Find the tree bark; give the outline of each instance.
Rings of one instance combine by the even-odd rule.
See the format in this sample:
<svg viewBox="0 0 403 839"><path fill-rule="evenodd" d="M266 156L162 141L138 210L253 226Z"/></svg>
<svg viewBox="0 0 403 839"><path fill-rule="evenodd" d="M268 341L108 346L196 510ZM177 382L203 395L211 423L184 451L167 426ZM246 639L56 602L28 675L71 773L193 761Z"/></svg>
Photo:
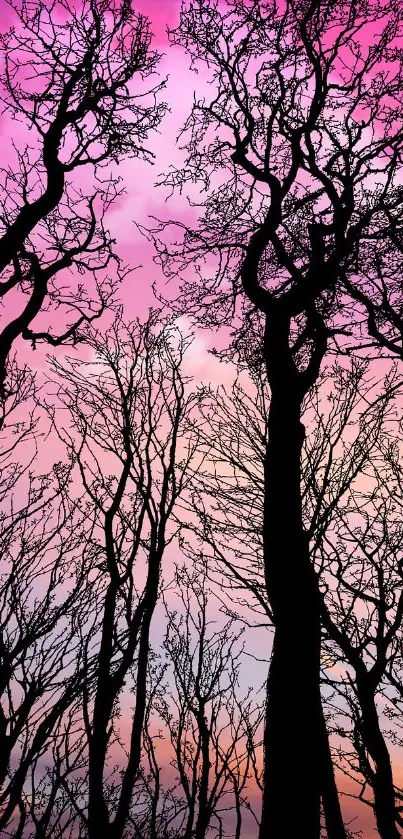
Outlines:
<svg viewBox="0 0 403 839"><path fill-rule="evenodd" d="M108 743L108 727L110 723L111 708L113 704L113 696L111 688L110 665L112 654L112 643L116 606L117 586L112 581L109 586L105 600L101 643L98 661L98 675L93 717L92 729L89 741L88 804L88 833L89 839L95 839L101 835L108 839L110 832L110 825L108 808L105 800L103 779Z"/></svg>

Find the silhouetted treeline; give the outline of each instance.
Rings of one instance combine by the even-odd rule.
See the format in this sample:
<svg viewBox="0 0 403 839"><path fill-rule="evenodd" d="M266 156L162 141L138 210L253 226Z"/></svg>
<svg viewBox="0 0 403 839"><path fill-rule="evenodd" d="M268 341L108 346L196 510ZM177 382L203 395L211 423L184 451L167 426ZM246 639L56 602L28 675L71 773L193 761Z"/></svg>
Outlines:
<svg viewBox="0 0 403 839"><path fill-rule="evenodd" d="M149 143L175 101L164 103L151 23L126 0L85 0L72 7L63 0L12 0L13 26L2 37L1 100L10 125L24 126L2 169L0 233L0 292L4 300L0 338L0 553L0 833L17 838L202 839L213 837L280 839L300 832L312 839L346 839L356 831L344 805L346 793L371 809L381 839L398 839L403 829L403 796L396 767L401 747L403 580L401 434L403 127L399 98L403 84L402 15L398 4L368 0L224 0L184 0L169 42L188 56L191 69L204 72L205 93L194 101L180 136L182 164L156 159ZM128 157L157 163L159 189L182 195L184 212L177 222L167 200L164 218L136 223L152 243L156 262L179 292L155 288L156 306L144 319L129 319L119 297L130 279L131 304L136 298L136 252L123 264L107 216L125 192L118 164ZM188 323L215 335L223 385L217 389L191 375L193 346ZM24 341L50 347L45 371L23 364Z"/></svg>

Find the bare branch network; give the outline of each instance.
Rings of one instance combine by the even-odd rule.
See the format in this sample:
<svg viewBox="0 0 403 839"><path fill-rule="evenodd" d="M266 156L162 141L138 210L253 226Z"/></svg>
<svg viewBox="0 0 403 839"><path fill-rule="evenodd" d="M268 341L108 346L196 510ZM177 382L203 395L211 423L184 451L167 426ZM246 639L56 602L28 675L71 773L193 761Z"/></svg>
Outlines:
<svg viewBox="0 0 403 839"><path fill-rule="evenodd" d="M198 72L198 88L178 138L173 166L167 134L153 143L168 108L176 114L177 97L161 75L152 27L158 11L150 4L150 21L127 0L11 0L12 26L0 36L2 118L12 140L2 159L0 197L0 555L0 834L15 839L176 839L352 839L370 830L383 839L403 836L403 792L401 777L403 687L402 424L403 290L402 163L403 12L399 5L385 0L184 0L167 38L166 65L177 73L176 56L187 57L189 91ZM144 301L134 271L136 252L125 263L110 226L112 209L121 212L128 179L155 162L164 217L130 219L152 244L155 263L148 279L155 300L146 317L128 317L127 278L132 277L130 304ZM29 350L44 343L50 352L39 371ZM121 163L136 160L130 173Z"/></svg>

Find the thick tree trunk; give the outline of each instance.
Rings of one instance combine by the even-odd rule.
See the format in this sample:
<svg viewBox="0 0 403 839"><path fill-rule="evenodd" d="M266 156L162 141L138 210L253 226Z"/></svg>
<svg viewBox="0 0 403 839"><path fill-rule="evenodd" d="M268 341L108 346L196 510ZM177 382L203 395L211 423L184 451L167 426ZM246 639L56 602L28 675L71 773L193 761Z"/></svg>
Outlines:
<svg viewBox="0 0 403 839"><path fill-rule="evenodd" d="M183 834L183 839L191 839L193 830L193 826L195 817L195 794L187 801L188 811L188 815L186 823L186 827Z"/></svg>
<svg viewBox="0 0 403 839"><path fill-rule="evenodd" d="M265 577L268 597L273 611L275 631L268 683L264 748L264 779L262 815L259 839L279 839L299 833L310 839L320 839L320 807L324 761L323 716L320 691L320 663L321 629L320 601L316 577L311 564L308 539L303 525L301 490L301 453L305 430L301 422L301 404L308 386L295 365L290 348L290 320L279 309L266 325L266 363L271 395L268 423L268 438L265 463L264 546ZM284 809L285 789L290 801L289 809Z"/></svg>
<svg viewBox="0 0 403 839"><path fill-rule="evenodd" d="M101 642L98 660L98 674L91 735L89 740L88 803L88 823L87 827L89 839L97 839L98 835L109 839L110 831L109 811L104 794L104 773L108 743L108 730L110 723L111 709L113 705L113 693L111 688L110 669L112 654L114 620L116 611L117 586L110 582L105 599Z"/></svg>
<svg viewBox="0 0 403 839"><path fill-rule="evenodd" d="M302 522L300 465L303 430L300 420L300 401L298 393L292 392L293 381L286 377L280 389L273 388L269 418L269 437L266 457L264 542L266 585L275 620L275 632L269 676L264 746L265 758L263 804L260 839L283 839L288 831L298 830L310 839L318 839L320 832L322 717L320 690L320 611L315 577L311 566L308 543ZM284 811L284 790L292 788L290 811Z"/></svg>

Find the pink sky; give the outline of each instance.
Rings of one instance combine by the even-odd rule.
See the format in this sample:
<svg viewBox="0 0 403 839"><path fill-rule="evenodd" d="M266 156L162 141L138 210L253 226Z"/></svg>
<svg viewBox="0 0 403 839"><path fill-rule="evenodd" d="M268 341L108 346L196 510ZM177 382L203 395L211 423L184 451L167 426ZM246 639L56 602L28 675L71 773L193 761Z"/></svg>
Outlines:
<svg viewBox="0 0 403 839"><path fill-rule="evenodd" d="M202 73L197 76L188 72L188 59L180 49L169 45L165 27L177 25L181 0L138 0L136 8L150 17L155 38L154 44L163 54L160 66L161 76L169 76L166 90L162 95L170 104L171 112L167 114L160 127L159 132L151 137L149 144L156 157L155 166L148 166L139 160L128 160L119 165L119 173L125 185L126 193L109 215L109 226L117 239L119 252L126 262L142 266L126 281L122 291L122 297L128 317L145 315L149 306L153 304L152 282L165 283L160 270L153 261L153 251L151 246L136 229L135 222L148 225L150 216L167 217L168 212L171 217L192 220L196 216L187 206L183 197L172 196L167 210L165 189L154 187L158 175L172 163L180 163L183 155L177 147L176 138L179 130L190 109L195 88L202 89L206 81ZM194 375L196 381L215 385L228 383L232 378L232 371L228 365L221 366L207 351L214 342L204 331L196 335L195 342L188 355L186 372ZM4 117L0 124L0 135L4 142L10 129L16 140L21 136L21 128ZM359 816L365 839L378 835L372 829L372 816L367 809ZM29 355L30 362L39 370L46 366L46 347L39 347L34 355ZM12 15L5 0L0 0L0 24L3 31L12 21ZM350 818L358 811L352 799L345 799L344 807ZM46 456L52 462L53 454L49 448ZM182 325L184 329L189 329L189 323L184 319ZM23 351L27 358L29 349L25 344Z"/></svg>
<svg viewBox="0 0 403 839"><path fill-rule="evenodd" d="M117 241L116 249L125 262L138 267L122 286L120 294L128 318L146 316L149 307L156 304L152 289L154 282L163 289L166 282L161 270L153 261L154 249L136 227L136 223L143 225L151 224L150 216L167 218L166 189L154 186L159 176L172 164L179 164L184 157L176 142L177 135L190 109L194 90L203 88L203 74L196 75L188 72L188 59L179 48L170 46L166 32L167 26L175 26L179 19L180 0L139 0L135 7L152 19L153 45L162 54L159 69L162 78L167 77L167 86L160 97L169 103L170 111L166 115L158 131L150 135L148 146L156 156L153 166L136 159L123 160L115 169L124 184L125 193L109 211L108 226ZM188 355L187 372L194 374L197 380L217 384L224 379L229 381L232 377L227 365L221 368L208 352L208 347L214 344L206 333L198 335ZM27 136L25 127L5 114L0 117L0 135L4 140L3 162L11 162L13 156L12 141L22 148ZM19 353L39 372L47 369L46 356L50 347L38 344L34 354L27 343L19 341ZM169 203L169 216L192 222L196 217L195 212L189 208L185 198L173 196ZM15 19L6 0L0 0L0 30L5 31ZM20 300L17 294L12 300L9 295L8 310L16 314L20 309ZM90 168L80 171L80 178L90 182ZM191 327L184 319L183 327L187 332ZM55 351L63 356L64 347ZM57 315L52 321L54 328L57 323ZM42 322L39 315L36 324ZM32 144L32 134L28 138Z"/></svg>

